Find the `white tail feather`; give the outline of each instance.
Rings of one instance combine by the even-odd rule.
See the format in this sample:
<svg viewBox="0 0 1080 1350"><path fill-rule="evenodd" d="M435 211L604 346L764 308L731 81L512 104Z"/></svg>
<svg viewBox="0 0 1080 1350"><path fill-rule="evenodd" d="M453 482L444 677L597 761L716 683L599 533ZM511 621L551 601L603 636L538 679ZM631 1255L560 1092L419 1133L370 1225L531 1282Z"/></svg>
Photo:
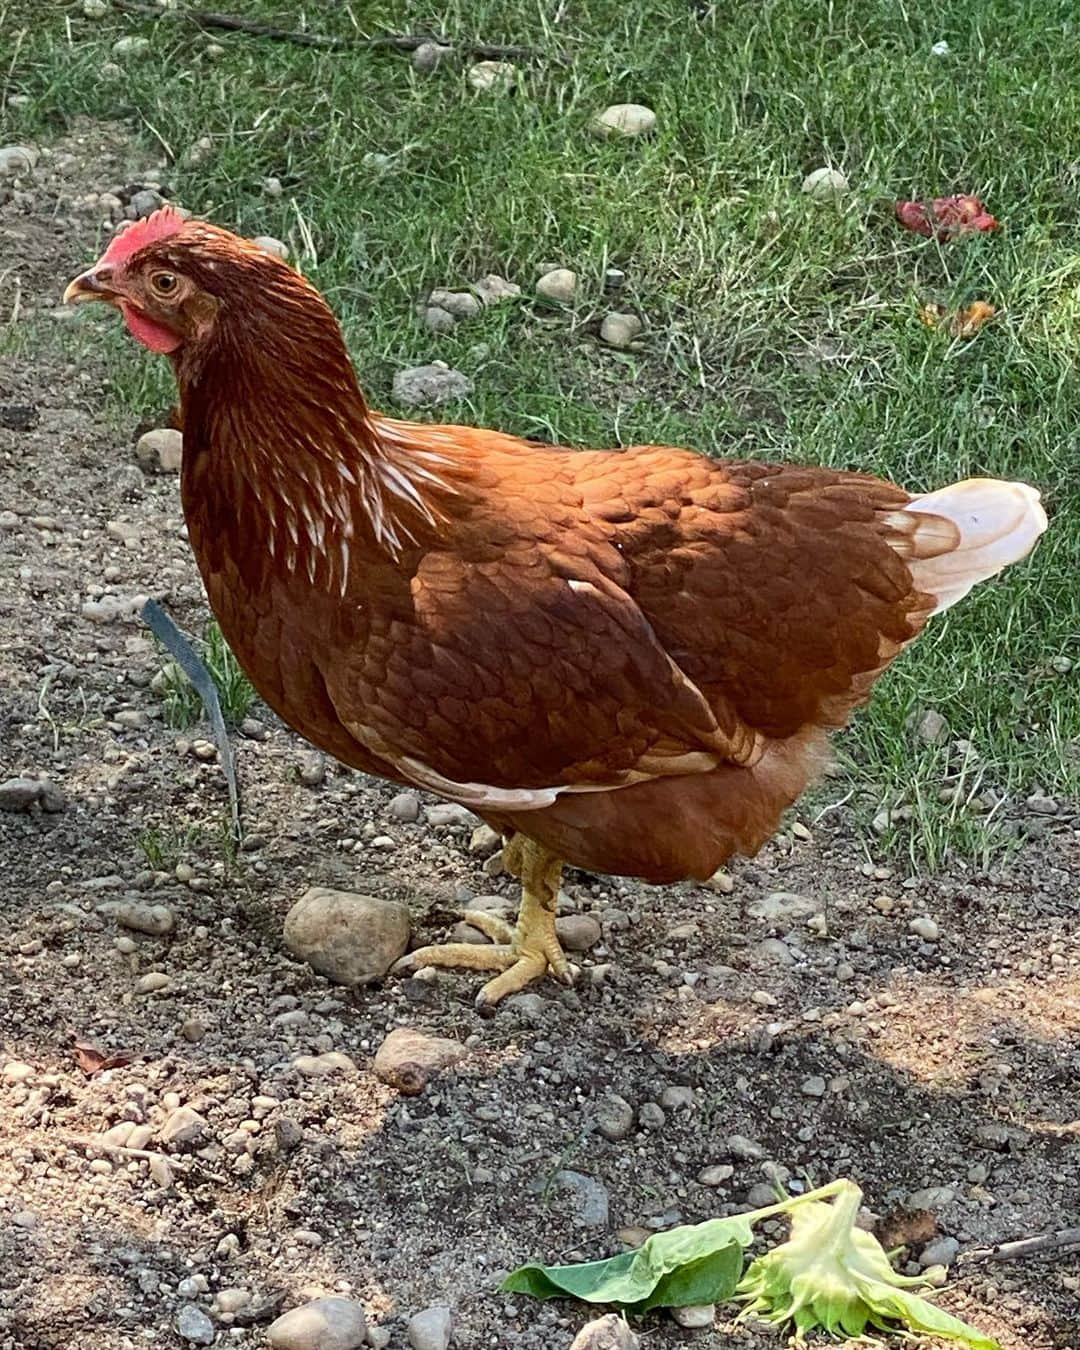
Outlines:
<svg viewBox="0 0 1080 1350"><path fill-rule="evenodd" d="M941 612L965 596L973 586L1028 555L1048 524L1038 491L1026 484L989 479L969 479L914 499L903 509L905 513L924 514L952 522L959 534L959 540L939 552L932 537L942 533L938 524L916 529L916 537L926 534L926 556L916 556L925 550L917 546L908 562L917 588L935 598L933 613Z"/></svg>

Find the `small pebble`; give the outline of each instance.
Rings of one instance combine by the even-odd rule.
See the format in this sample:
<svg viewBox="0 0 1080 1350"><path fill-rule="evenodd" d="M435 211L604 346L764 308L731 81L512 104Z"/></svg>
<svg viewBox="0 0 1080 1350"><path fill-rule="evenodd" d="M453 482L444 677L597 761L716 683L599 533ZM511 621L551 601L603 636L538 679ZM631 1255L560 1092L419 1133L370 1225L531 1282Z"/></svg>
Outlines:
<svg viewBox="0 0 1080 1350"><path fill-rule="evenodd" d="M683 1307L677 1307L670 1310L672 1318L679 1326L688 1329L703 1329L712 1327L715 1321L716 1313L715 1306L711 1304L705 1305L691 1305Z"/></svg>
<svg viewBox="0 0 1080 1350"><path fill-rule="evenodd" d="M926 916L918 916L910 921L908 925L909 931L929 943L936 943L939 938L939 927L934 920Z"/></svg>
<svg viewBox="0 0 1080 1350"><path fill-rule="evenodd" d="M135 992L140 994L159 993L168 990L171 983L170 978L166 973L158 971L151 971L139 978L135 985Z"/></svg>
<svg viewBox="0 0 1080 1350"><path fill-rule="evenodd" d="M634 1127L634 1109L621 1095L614 1093L607 1093L598 1099L593 1109L592 1116L598 1132L609 1141L616 1142L626 1138Z"/></svg>
<svg viewBox="0 0 1080 1350"><path fill-rule="evenodd" d="M208 1346L213 1343L215 1336L215 1327L208 1315L195 1304L184 1304L178 1311L176 1318L177 1331L183 1340L196 1345Z"/></svg>
<svg viewBox="0 0 1080 1350"><path fill-rule="evenodd" d="M710 1187L720 1186L734 1175L734 1167L728 1164L716 1164L704 1168L698 1175L697 1179L700 1184Z"/></svg>
<svg viewBox="0 0 1080 1350"><path fill-rule="evenodd" d="M939 1265L947 1267L954 1262L959 1252L959 1243L956 1238L945 1236L937 1239L923 1248L919 1255L918 1262L921 1267L925 1268Z"/></svg>
<svg viewBox="0 0 1080 1350"><path fill-rule="evenodd" d="M151 44L149 39L141 36L124 36L115 41L112 46L112 54L118 58L137 58L143 56L149 51Z"/></svg>

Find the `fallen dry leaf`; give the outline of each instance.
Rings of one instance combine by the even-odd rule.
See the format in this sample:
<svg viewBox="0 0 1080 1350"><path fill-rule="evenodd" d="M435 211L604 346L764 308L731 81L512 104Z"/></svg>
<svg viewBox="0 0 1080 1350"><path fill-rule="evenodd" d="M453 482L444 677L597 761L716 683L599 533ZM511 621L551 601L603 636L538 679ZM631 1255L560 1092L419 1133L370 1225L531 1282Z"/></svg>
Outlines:
<svg viewBox="0 0 1080 1350"><path fill-rule="evenodd" d="M73 1046L73 1055L79 1068L90 1078L101 1072L130 1063L134 1057L129 1053L125 1052L108 1053L90 1042L80 1041Z"/></svg>
<svg viewBox="0 0 1080 1350"><path fill-rule="evenodd" d="M999 227L997 219L986 211L980 199L969 195L958 195L935 199L930 203L910 201L897 203L895 209L897 217L905 228L927 237L936 236L939 240L946 241L967 233L991 231Z"/></svg>
<svg viewBox="0 0 1080 1350"><path fill-rule="evenodd" d="M943 306L934 302L928 302L919 310L919 316L923 323L932 328L942 327L954 338L966 338L974 336L984 324L996 315L996 307L984 301L975 301L952 314L948 313Z"/></svg>

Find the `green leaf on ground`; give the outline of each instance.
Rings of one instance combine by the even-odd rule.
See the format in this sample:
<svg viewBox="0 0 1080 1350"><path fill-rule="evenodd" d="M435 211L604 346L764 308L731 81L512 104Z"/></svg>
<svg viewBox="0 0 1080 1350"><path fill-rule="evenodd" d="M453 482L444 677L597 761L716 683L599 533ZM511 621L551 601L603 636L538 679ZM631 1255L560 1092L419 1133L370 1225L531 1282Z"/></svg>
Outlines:
<svg viewBox="0 0 1080 1350"><path fill-rule="evenodd" d="M525 1293L541 1299L570 1296L592 1303L612 1305L641 1314L652 1308L722 1302L732 1297L743 1269L743 1252L753 1239L749 1216L739 1215L730 1218L709 1220L698 1225L682 1226L650 1237L639 1249L607 1259L565 1266L526 1265L511 1273L502 1286L505 1291Z"/></svg>

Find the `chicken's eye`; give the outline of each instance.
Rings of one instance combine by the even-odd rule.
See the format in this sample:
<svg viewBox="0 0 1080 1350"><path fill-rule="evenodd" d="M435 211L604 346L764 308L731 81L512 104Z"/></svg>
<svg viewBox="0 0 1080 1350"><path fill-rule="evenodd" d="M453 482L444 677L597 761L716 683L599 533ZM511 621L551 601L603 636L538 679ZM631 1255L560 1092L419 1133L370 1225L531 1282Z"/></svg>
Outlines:
<svg viewBox="0 0 1080 1350"><path fill-rule="evenodd" d="M174 273L162 271L154 274L151 278L151 286L159 295L167 297L175 293L179 283L178 277Z"/></svg>

